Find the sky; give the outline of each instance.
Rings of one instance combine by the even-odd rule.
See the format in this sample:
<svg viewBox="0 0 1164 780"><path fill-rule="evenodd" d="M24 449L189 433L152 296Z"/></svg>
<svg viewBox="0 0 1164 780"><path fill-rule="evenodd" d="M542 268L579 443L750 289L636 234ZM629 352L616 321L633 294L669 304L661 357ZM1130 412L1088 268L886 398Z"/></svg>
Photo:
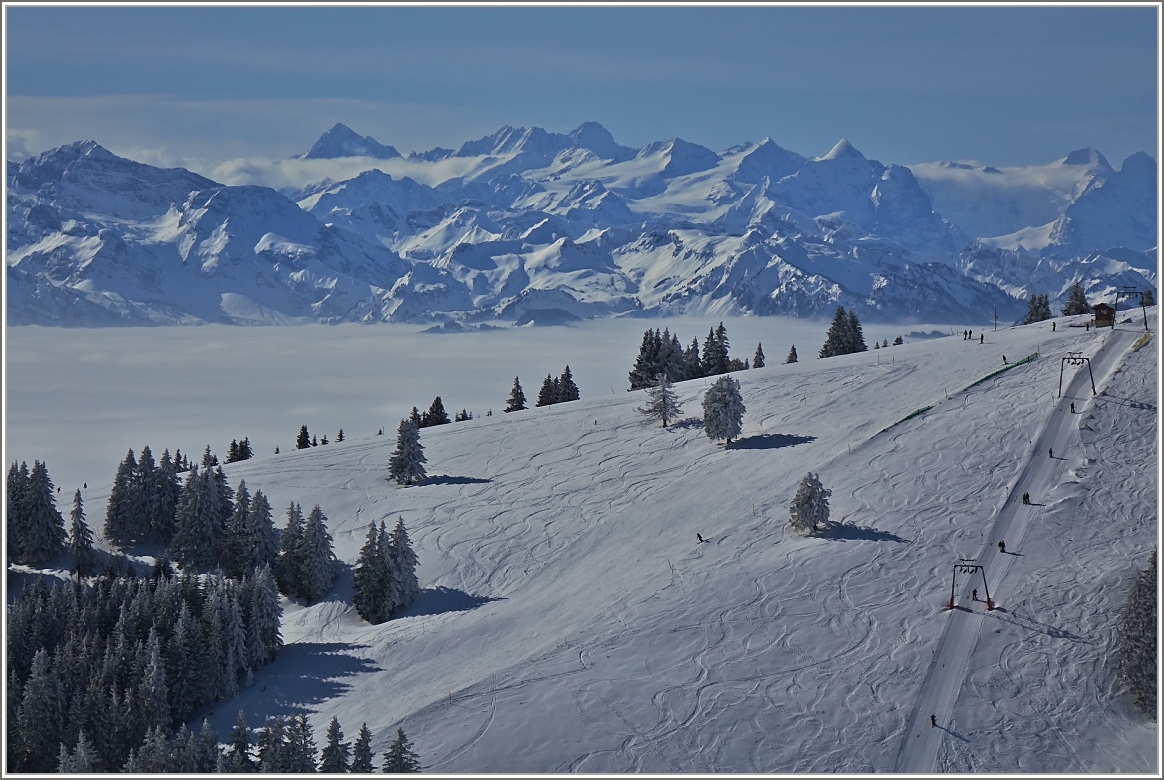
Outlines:
<svg viewBox="0 0 1164 780"><path fill-rule="evenodd" d="M602 123L622 145L635 147L678 136L718 151L765 137L803 155L823 155L843 136L870 158L904 164L950 159L1004 166L1043 164L1090 145L1117 164L1136 150L1158 155L1158 6L1116 7L674 7L294 7L45 7L5 4L5 159L19 160L62 144L90 138L121 155L152 164L180 165L210 176L226 160L283 160L306 149L337 121L405 153L452 146L490 134L503 125L536 126L564 134L587 120Z"/></svg>

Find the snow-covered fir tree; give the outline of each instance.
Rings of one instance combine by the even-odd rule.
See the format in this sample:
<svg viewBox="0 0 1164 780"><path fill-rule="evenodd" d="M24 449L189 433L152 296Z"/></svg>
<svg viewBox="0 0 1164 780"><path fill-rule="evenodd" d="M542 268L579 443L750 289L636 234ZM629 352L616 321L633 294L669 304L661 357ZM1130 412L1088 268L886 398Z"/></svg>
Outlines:
<svg viewBox="0 0 1164 780"><path fill-rule="evenodd" d="M56 508L52 482L45 464L39 460L34 462L28 482L24 510L28 513L23 524L24 537L20 540L21 562L29 564L43 563L64 551L67 543L67 535L63 518Z"/></svg>
<svg viewBox="0 0 1164 780"><path fill-rule="evenodd" d="M266 497L261 490L257 490L251 499L246 519L246 528L245 537L249 546L248 553L244 560L244 571L276 562L278 552L278 540L272 517L271 507Z"/></svg>
<svg viewBox="0 0 1164 780"><path fill-rule="evenodd" d="M257 763L251 753L252 747L251 732L246 720L244 711L239 709L235 724L227 740L227 754L225 758L225 771L232 773L251 773L257 771Z"/></svg>
<svg viewBox="0 0 1164 780"><path fill-rule="evenodd" d="M337 561L332 546L333 539L327 528L327 519L319 505L315 505L310 512L307 519L300 544L301 550L299 557L301 568L298 574L299 592L310 604L317 601L330 591L335 579Z"/></svg>
<svg viewBox="0 0 1164 780"><path fill-rule="evenodd" d="M1157 708L1158 607L1157 600L1157 549L1153 549L1146 569L1138 574L1132 586L1120 621L1117 676L1120 682L1126 686L1140 709L1154 718Z"/></svg>
<svg viewBox="0 0 1164 780"><path fill-rule="evenodd" d="M391 562L390 569L392 580L392 596L395 602L394 610L404 609L411 605L420 591L419 582L416 573L418 561L412 546L402 517L400 517L393 531L388 553Z"/></svg>
<svg viewBox="0 0 1164 780"><path fill-rule="evenodd" d="M753 368L761 368L765 367L765 356L762 349L762 344L759 342L751 364Z"/></svg>
<svg viewBox="0 0 1164 780"><path fill-rule="evenodd" d="M437 396L432 403L429 408L421 417L421 423L420 427L427 427L446 424L450 423L451 421L443 405L441 397Z"/></svg>
<svg viewBox="0 0 1164 780"><path fill-rule="evenodd" d="M520 383L519 378L515 376L514 383L507 403L503 411L507 413L526 409L526 397Z"/></svg>
<svg viewBox="0 0 1164 780"><path fill-rule="evenodd" d="M397 736L385 754L381 769L382 773L416 773L421 771L418 755L413 751L411 742L406 736L402 728L398 728Z"/></svg>
<svg viewBox="0 0 1164 780"><path fill-rule="evenodd" d="M119 464L108 500L104 526L104 536L112 543L123 548L133 543L137 530L133 512L134 474L138 466L132 448L124 460Z"/></svg>
<svg viewBox="0 0 1164 780"><path fill-rule="evenodd" d="M401 485L408 485L422 482L427 476L424 466L426 460L419 437L419 429L411 420L405 419L399 424L396 449L389 460L389 477Z"/></svg>
<svg viewBox="0 0 1164 780"><path fill-rule="evenodd" d="M829 519L829 509L828 498L831 494L831 490L824 488L816 474L809 472L801 481L790 507L790 525L796 530L807 533L813 533L827 524Z"/></svg>
<svg viewBox="0 0 1164 780"><path fill-rule="evenodd" d="M365 544L361 549L353 571L353 605L360 616L371 624L381 623L388 619L392 607L389 603L390 577L386 555L381 546L375 522L370 522Z"/></svg>
<svg viewBox="0 0 1164 780"><path fill-rule="evenodd" d="M666 428L669 420L674 420L682 410L675 393L665 373L661 373L656 376L655 383L647 388L648 403L635 409L650 420L658 420L662 421L662 427Z"/></svg>
<svg viewBox="0 0 1164 780"><path fill-rule="evenodd" d="M739 381L729 376L722 376L709 388L702 401L704 428L706 435L713 441L725 439L729 445L732 439L738 437L741 430L742 418L746 410L740 391Z"/></svg>
<svg viewBox="0 0 1164 780"><path fill-rule="evenodd" d="M1087 300L1084 289L1080 281L1077 278L1072 284L1069 291L1067 299L1062 311L1064 316L1087 314L1091 313L1091 308Z"/></svg>
<svg viewBox="0 0 1164 780"><path fill-rule="evenodd" d="M291 595L300 593L299 573L303 567L300 558L302 548L301 543L304 530L304 520L299 504L292 502L287 511L287 522L280 536L280 546L274 570L280 592Z"/></svg>
<svg viewBox="0 0 1164 780"><path fill-rule="evenodd" d="M13 461L7 474L6 489L7 504L6 525L6 542L8 558L12 562L20 562L22 557L21 544L26 535L28 513L27 509L29 473L27 465L24 461L19 466Z"/></svg>
<svg viewBox="0 0 1164 780"><path fill-rule="evenodd" d="M296 449L308 449L311 445L311 439L306 425L302 425L296 437Z"/></svg>
<svg viewBox="0 0 1164 780"><path fill-rule="evenodd" d="M234 501L234 510L226 525L225 532L225 541L220 558L220 564L228 575L235 578L241 578L244 573L253 569L255 564L251 556L253 543L250 537L250 515L251 499L245 480L241 480L235 492Z"/></svg>
<svg viewBox="0 0 1164 780"><path fill-rule="evenodd" d="M217 563L218 557L215 540L222 537L220 512L221 503L217 485L208 469L200 470L196 465L188 474L186 482L179 499L175 515L175 530L170 549L173 559L184 566L207 567Z"/></svg>
<svg viewBox="0 0 1164 780"><path fill-rule="evenodd" d="M320 754L319 772L333 774L349 772L351 744L343 742L343 734L338 719L334 715L329 724L326 736L326 743Z"/></svg>
<svg viewBox="0 0 1164 780"><path fill-rule="evenodd" d="M792 345L788 354L785 361L785 365L786 364L798 363L798 358L796 350L795 345Z"/></svg>
<svg viewBox="0 0 1164 780"><path fill-rule="evenodd" d="M168 449L164 449L154 474L154 501L155 513L151 519L150 540L163 544L169 544L173 536L177 503L180 496L182 484L178 476L177 466L171 459Z"/></svg>
<svg viewBox="0 0 1164 780"><path fill-rule="evenodd" d="M580 393L579 389L574 381L569 365L566 365L560 378L559 387L558 402L566 402L580 400Z"/></svg>

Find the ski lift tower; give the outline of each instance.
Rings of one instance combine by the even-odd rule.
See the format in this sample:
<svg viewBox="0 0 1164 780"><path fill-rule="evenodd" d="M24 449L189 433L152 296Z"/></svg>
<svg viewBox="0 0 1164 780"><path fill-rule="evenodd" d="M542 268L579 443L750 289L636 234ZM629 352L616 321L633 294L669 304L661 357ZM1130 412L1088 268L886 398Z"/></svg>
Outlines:
<svg viewBox="0 0 1164 780"><path fill-rule="evenodd" d="M1121 297L1128 298L1135 296L1140 296L1142 300L1142 293L1131 285L1124 285L1121 290L1115 291L1115 303L1113 313L1113 330L1115 324L1116 318L1115 314L1118 313L1118 304ZM1146 308L1145 310L1145 323L1146 321Z"/></svg>
<svg viewBox="0 0 1164 780"><path fill-rule="evenodd" d="M982 576L986 597L986 610L993 610L994 606L993 602L990 596L985 574L984 568L972 559L959 558L959 563L954 564L951 587L951 595L946 609L953 609L955 604L956 577L960 573L973 575L976 572L980 572Z"/></svg>
<svg viewBox="0 0 1164 780"><path fill-rule="evenodd" d="M1065 365L1081 365L1086 364L1088 368L1093 394L1096 395L1096 389L1094 383L1094 379L1090 364L1089 357L1082 356L1082 352L1072 352L1068 351L1067 356L1061 358L1061 371L1059 385L1058 397L1062 396L1062 384Z"/></svg>

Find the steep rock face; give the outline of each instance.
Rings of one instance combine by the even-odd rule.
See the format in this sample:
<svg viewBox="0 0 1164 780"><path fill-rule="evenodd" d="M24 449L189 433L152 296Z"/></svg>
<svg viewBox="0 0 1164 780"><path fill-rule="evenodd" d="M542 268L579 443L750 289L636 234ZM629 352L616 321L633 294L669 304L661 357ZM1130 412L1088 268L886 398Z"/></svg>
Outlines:
<svg viewBox="0 0 1164 780"><path fill-rule="evenodd" d="M1095 150L1080 150L1046 166L1019 170L951 163L906 167L870 160L844 138L822 157L806 158L767 139L717 153L678 138L630 150L593 122L566 134L508 126L456 150L388 157L353 178L308 185L292 200L266 187L227 187L182 169L161 169L120 158L90 141L70 144L9 168L8 207L9 321L72 324L224 322L464 321L499 317L544 324L594 316L740 313L827 316L839 302L868 318L968 322L1019 318L1032 292L1050 292L1056 305L1076 278L1094 299L1124 285L1156 286L1154 159L1133 154L1116 173ZM935 208L930 192L957 205L983 195L979 222L996 225L998 203L1042 202L1011 213L1053 215L1005 236L968 232ZM314 148L318 154L388 155L341 125L327 131Z"/></svg>

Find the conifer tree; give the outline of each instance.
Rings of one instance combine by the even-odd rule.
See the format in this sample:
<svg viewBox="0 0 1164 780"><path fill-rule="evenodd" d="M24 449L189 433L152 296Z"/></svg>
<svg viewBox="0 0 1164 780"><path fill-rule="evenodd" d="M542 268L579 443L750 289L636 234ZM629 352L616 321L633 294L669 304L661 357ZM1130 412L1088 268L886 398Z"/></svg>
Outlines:
<svg viewBox="0 0 1164 780"><path fill-rule="evenodd" d="M713 441L725 438L730 446L731 439L737 437L741 431L742 417L746 410L740 392L738 380L728 376L723 376L714 383L704 396L702 403L704 414L704 430L709 439Z"/></svg>
<svg viewBox="0 0 1164 780"><path fill-rule="evenodd" d="M285 735L286 727L284 720L280 714L273 717L269 716L265 719L263 731L258 740L258 746L260 769L261 773L284 773L290 771L286 755Z"/></svg>
<svg viewBox="0 0 1164 780"><path fill-rule="evenodd" d="M82 582L97 564L97 557L93 553L93 533L85 522L85 511L80 496L80 489L73 493L73 508L70 516L69 553L72 557L78 582Z"/></svg>
<svg viewBox="0 0 1164 780"><path fill-rule="evenodd" d="M137 690L138 699L137 708L143 721L147 727L169 730L171 723L169 692L166 682L166 670L161 656L160 643L155 629L151 627L147 644L148 661Z"/></svg>
<svg viewBox="0 0 1164 780"><path fill-rule="evenodd" d="M343 734L337 717L333 716L328 728L326 737L327 741L320 755L319 772L331 774L349 772L349 756L351 749L351 744L343 742Z"/></svg>
<svg viewBox="0 0 1164 780"><path fill-rule="evenodd" d="M302 424L296 439L296 449L305 449L311 446L311 441L307 426Z"/></svg>
<svg viewBox="0 0 1164 780"><path fill-rule="evenodd" d="M214 539L218 536L215 527L220 521L218 514L219 504L217 490L208 470L200 471L196 465L190 471L178 502L175 517L175 531L170 548L173 559L184 566L212 566L216 561Z"/></svg>
<svg viewBox="0 0 1164 780"><path fill-rule="evenodd" d="M404 609L411 605L420 591L419 581L415 572L418 562L416 555L413 549L402 517L399 517L392 535L391 543L388 547L388 556L390 560L390 569L389 573L393 587L390 596L394 602L393 609Z"/></svg>
<svg viewBox="0 0 1164 780"><path fill-rule="evenodd" d="M388 752L384 754L384 760L382 766L382 773L415 773L420 772L420 764L417 754L413 751L411 742L406 736L402 728L398 728L396 738L390 747Z"/></svg>
<svg viewBox="0 0 1164 780"><path fill-rule="evenodd" d="M271 507L265 495L259 489L251 499L247 519L246 537L249 545L245 568L249 569L275 563L278 555L278 541L272 518Z"/></svg>
<svg viewBox="0 0 1164 780"><path fill-rule="evenodd" d="M547 375L539 391L536 407L542 407L551 405L557 402L557 394L555 390L553 376Z"/></svg>
<svg viewBox="0 0 1164 780"><path fill-rule="evenodd" d="M298 716L289 719L287 726L287 740L285 757L287 764L286 771L292 773L312 773L316 771L316 748L313 731L307 719L306 713L300 712Z"/></svg>
<svg viewBox="0 0 1164 780"><path fill-rule="evenodd" d="M761 368L765 367L765 357L762 348L762 344L758 343L756 351L752 361L752 368Z"/></svg>
<svg viewBox="0 0 1164 780"><path fill-rule="evenodd" d="M132 511L134 484L134 473L138 467L132 448L118 467L108 500L104 528L104 537L122 549L131 544L134 538Z"/></svg>
<svg viewBox="0 0 1164 780"><path fill-rule="evenodd" d="M14 770L20 772L51 772L59 756L57 748L61 740L62 703L59 679L50 666L49 653L42 647L34 655L28 680L24 686L21 706L15 724L9 723L9 739L15 737L16 759Z"/></svg>
<svg viewBox="0 0 1164 780"><path fill-rule="evenodd" d="M426 478L424 464L426 460L419 438L419 429L408 419L401 421L398 430L398 436L396 449L389 460L389 477L399 484L404 485L419 483Z"/></svg>
<svg viewBox="0 0 1164 780"><path fill-rule="evenodd" d="M302 591L298 575L302 569L301 554L304 529L304 519L299 505L292 502L287 511L287 523L280 536L280 547L275 568L275 574L280 591L288 596L297 595Z"/></svg>
<svg viewBox="0 0 1164 780"><path fill-rule="evenodd" d="M234 510L225 527L225 541L220 559L220 563L229 577L240 578L255 567L255 562L252 557L253 543L250 516L251 498L244 479L240 481L234 496Z"/></svg>
<svg viewBox="0 0 1164 780"><path fill-rule="evenodd" d="M520 383L519 378L515 376L514 382L506 407L502 410L507 413L526 409L526 397Z"/></svg>
<svg viewBox="0 0 1164 780"><path fill-rule="evenodd" d="M372 735L365 722L362 724L352 748L352 760L348 771L354 774L365 774L373 772L373 756L370 745Z"/></svg>
<svg viewBox="0 0 1164 780"><path fill-rule="evenodd" d="M13 462L8 472L6 485L7 507L6 527L7 537L7 553L10 562L19 563L22 559L22 544L27 535L28 509L29 472L26 463L22 462L19 467Z"/></svg>
<svg viewBox="0 0 1164 780"><path fill-rule="evenodd" d="M699 347L698 338L693 338L691 343L684 352L685 378L689 379L700 378L704 376Z"/></svg>
<svg viewBox="0 0 1164 780"><path fill-rule="evenodd" d="M63 518L56 508L52 482L45 464L38 460L34 464L27 486L26 507L27 517L24 537L21 541L21 558L23 563L36 564L47 561L65 550L67 539Z"/></svg>
<svg viewBox="0 0 1164 780"><path fill-rule="evenodd" d="M866 343L864 339L862 327L854 310L850 309L848 313L847 344L849 354L868 351Z"/></svg>
<svg viewBox="0 0 1164 780"><path fill-rule="evenodd" d="M141 456L132 475L132 486L130 502L131 536L138 541L153 541L155 519L158 509L158 498L157 491L158 484L157 469L150 447L147 445L142 448Z"/></svg>
<svg viewBox="0 0 1164 780"><path fill-rule="evenodd" d="M796 350L795 345L792 345L784 364L790 364L798 362L798 358Z"/></svg>
<svg viewBox="0 0 1164 780"><path fill-rule="evenodd" d="M422 416L422 423L424 427L446 424L450 423L451 421L445 410L441 397L437 396L432 403L429 408Z"/></svg>
<svg viewBox="0 0 1164 780"><path fill-rule="evenodd" d="M336 559L332 546L332 537L328 532L326 524L327 520L319 505L315 505L309 514L303 533L299 558L301 567L299 577L300 594L310 603L317 601L331 589L335 578Z"/></svg>
<svg viewBox="0 0 1164 780"><path fill-rule="evenodd" d="M260 658L259 663L266 663L272 661L283 644L280 632L280 621L282 614L282 607L275 578L270 564L266 564L256 570L251 591L250 619L261 642L261 653L251 653L252 658Z"/></svg>
<svg viewBox="0 0 1164 780"><path fill-rule="evenodd" d="M629 374L630 389L633 390L645 387L658 372L656 368L660 346L660 340L656 332L648 328L644 333L639 353Z"/></svg>
<svg viewBox="0 0 1164 780"><path fill-rule="evenodd" d="M665 373L660 373L656 378L654 384L647 388L648 404L635 410L652 420L661 420L662 427L666 428L669 420L673 420L681 413L682 409Z"/></svg>
<svg viewBox="0 0 1164 780"><path fill-rule="evenodd" d="M898 335L895 339L893 343L894 346L901 345L905 344L904 343L902 336Z"/></svg>
<svg viewBox="0 0 1164 780"><path fill-rule="evenodd" d="M257 768L256 763L250 753L252 745L250 730L247 724L244 711L239 709L235 724L228 738L227 744L228 752L225 764L226 771L233 773L250 773L255 772Z"/></svg>
<svg viewBox="0 0 1164 780"><path fill-rule="evenodd" d="M1062 311L1063 315L1068 316L1091 313L1091 308L1087 301L1084 289L1080 281L1077 278L1072 284L1068 294L1067 300Z"/></svg>
<svg viewBox="0 0 1164 780"><path fill-rule="evenodd" d="M353 605L360 616L369 623L376 624L385 622L391 609L387 603L389 584L384 555L379 543L375 522L371 522L365 544L361 549L353 573Z"/></svg>
<svg viewBox="0 0 1164 780"><path fill-rule="evenodd" d="M828 498L831 494L831 490L824 488L816 474L808 472L802 480L790 507L790 525L796 530L807 533L813 533L828 523L829 515Z"/></svg>
<svg viewBox="0 0 1164 780"><path fill-rule="evenodd" d="M163 544L170 544L174 531L177 502L181 492L181 485L176 466L170 457L168 449L165 449L158 463L158 467L155 472L155 482L156 510L153 518L151 539Z"/></svg>
<svg viewBox="0 0 1164 780"><path fill-rule="evenodd" d="M567 364L560 378L558 397L558 402L568 402L580 399L580 391L573 379L570 368Z"/></svg>

